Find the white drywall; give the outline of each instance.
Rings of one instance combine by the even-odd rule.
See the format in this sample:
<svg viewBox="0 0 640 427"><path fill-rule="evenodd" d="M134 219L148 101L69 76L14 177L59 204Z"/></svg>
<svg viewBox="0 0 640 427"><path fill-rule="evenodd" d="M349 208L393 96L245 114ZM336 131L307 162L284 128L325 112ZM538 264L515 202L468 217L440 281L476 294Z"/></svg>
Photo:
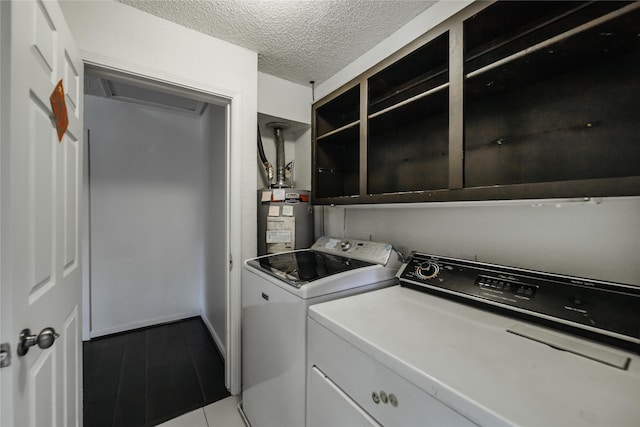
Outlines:
<svg viewBox="0 0 640 427"><path fill-rule="evenodd" d="M232 108L233 115L231 132L233 152L232 156L236 171L231 183L239 203L233 217L241 219L242 227L241 251L236 254L240 258L247 258L255 254L255 222L256 210L254 197L245 197L256 192L255 168L243 168L255 159L255 129L257 106L257 54L226 42L213 38L130 7L113 1L83 2L73 1L60 1L63 11L85 63L105 66L210 94L216 94L236 101Z"/></svg>
<svg viewBox="0 0 640 427"><path fill-rule="evenodd" d="M631 284L640 285L640 199L636 198L603 198L597 202L535 201L434 204L429 206L370 207L366 208L323 207L325 234L359 238L368 238L423 252L569 275Z"/></svg>
<svg viewBox="0 0 640 427"><path fill-rule="evenodd" d="M305 86L295 83L264 73L258 73L258 112L288 120L309 124L311 117L312 90L311 85Z"/></svg>
<svg viewBox="0 0 640 427"><path fill-rule="evenodd" d="M208 250L213 250L206 232L210 215L209 206L212 200L224 195L224 188L211 188L207 160L211 148L203 135L203 117L102 98L87 96L85 104L85 127L90 131L89 163L91 228L90 233L91 263L91 317L92 337L193 315L200 315L203 291L207 286L206 279ZM222 294L224 302L224 282L217 282ZM224 126L224 108L218 107L218 115L222 111L222 126ZM218 150L224 155L224 143ZM217 244L224 249L224 241Z"/></svg>
<svg viewBox="0 0 640 427"><path fill-rule="evenodd" d="M226 120L224 107L209 105L203 113L203 119L201 123L201 129L205 145L205 152L200 161L202 166L207 173L205 185L202 186L203 192L201 196L206 205L205 231L207 236L203 253L203 261L205 265L205 273L204 284L202 292L203 316L214 336L215 341L221 349L225 347L225 334L227 323L227 290L225 286L225 278L228 274L228 265L225 253L227 208L224 198L224 189L228 182L226 171L225 140Z"/></svg>
<svg viewBox="0 0 640 427"><path fill-rule="evenodd" d="M230 102L229 136L231 141L228 166L229 180L228 188L230 213L226 236L229 254L237 263L230 273L228 314L230 322L222 352L227 354L227 373L226 382L232 394L240 393L241 357L240 353L241 281L241 260L254 256L257 248L256 229L256 210L257 170L255 166L256 152L257 82L257 53L205 35L114 1L60 1L63 12L85 63L175 85L198 92L222 97Z"/></svg>
<svg viewBox="0 0 640 427"><path fill-rule="evenodd" d="M296 187L300 189L304 189L311 190L311 185L312 157L310 140L311 142L311 129L309 128L299 136L295 143L295 168L294 172Z"/></svg>

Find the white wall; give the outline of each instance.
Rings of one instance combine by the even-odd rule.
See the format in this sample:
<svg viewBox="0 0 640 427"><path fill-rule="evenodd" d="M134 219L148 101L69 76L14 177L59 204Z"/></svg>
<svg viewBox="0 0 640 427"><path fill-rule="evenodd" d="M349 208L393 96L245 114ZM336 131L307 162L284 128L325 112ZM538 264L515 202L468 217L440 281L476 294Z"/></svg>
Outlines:
<svg viewBox="0 0 640 427"><path fill-rule="evenodd" d="M224 284L228 268L225 253L226 221L227 210L224 201L224 188L229 179L226 175L225 138L226 124L225 107L209 105L203 113L203 119L201 123L203 138L205 145L205 153L201 159L202 165L207 173L206 184L202 186L203 190L202 199L206 204L206 215L205 222L207 239L205 249L202 254L205 271L204 285L202 289L203 319L207 322L216 342L221 349L225 347L225 334L227 323L227 290Z"/></svg>
<svg viewBox="0 0 640 427"><path fill-rule="evenodd" d="M296 148L295 155L295 171L294 171L296 182L296 188L311 190L312 153L311 150L311 128L310 128L300 134L295 143Z"/></svg>
<svg viewBox="0 0 640 427"><path fill-rule="evenodd" d="M531 206L536 202L496 203L463 203L401 206L393 207L328 207L316 208L316 227L322 234L387 241L414 250L553 272L640 285L640 198L625 199L605 199L600 203L556 203L552 201L537 207ZM440 1L382 42L316 88L317 98L327 95L468 5L470 1Z"/></svg>
<svg viewBox="0 0 640 427"><path fill-rule="evenodd" d="M257 53L202 34L114 1L60 1L63 12L85 63L172 84L198 92L219 96L230 100L230 127L229 180L228 188L230 213L226 241L236 266L230 273L228 314L231 322L223 351L227 356L227 385L233 394L240 393L241 357L240 353L241 279L241 260L256 255L256 208L257 170L255 166L256 150L257 83Z"/></svg>
<svg viewBox="0 0 640 427"><path fill-rule="evenodd" d="M224 195L224 188L211 189L205 153L210 149L202 134L202 117L87 95L85 105L85 126L90 132L89 161L91 224L91 319L92 337L199 314L202 307L202 296L206 281L208 241L206 231L210 201ZM224 301L224 282L218 284ZM222 127L224 133L224 109Z"/></svg>
<svg viewBox="0 0 640 427"><path fill-rule="evenodd" d="M607 198L594 202L543 201L444 203L426 206L372 207L324 207L325 234L383 241L412 250L485 262L617 282L640 285L640 198Z"/></svg>
<svg viewBox="0 0 640 427"><path fill-rule="evenodd" d="M259 72L258 77L258 112L288 120L309 124L311 116L312 90L311 85L306 86L295 83L264 73Z"/></svg>
<svg viewBox="0 0 640 427"><path fill-rule="evenodd" d="M85 63L109 66L133 74L169 82L178 86L234 99L232 129L234 163L239 171L233 184L241 204L235 215L242 223L241 251L237 253L238 258L248 258L255 253L255 197L244 197L256 191L255 168L242 168L255 158L255 130L257 106L257 54L226 42L213 38L130 7L113 1L82 2L74 1L60 1L65 16Z"/></svg>
<svg viewBox="0 0 640 427"><path fill-rule="evenodd" d="M312 92L311 86L300 85L265 73L258 73L258 111L260 119L262 140L265 154L274 167L276 167L276 151L273 131L263 126L270 121L280 121L290 124L290 128L284 131L285 149L285 163L294 161L294 186L299 189L311 189L311 134L310 130L311 116ZM263 166L257 158L258 171L257 182L259 188L265 188L267 184Z"/></svg>

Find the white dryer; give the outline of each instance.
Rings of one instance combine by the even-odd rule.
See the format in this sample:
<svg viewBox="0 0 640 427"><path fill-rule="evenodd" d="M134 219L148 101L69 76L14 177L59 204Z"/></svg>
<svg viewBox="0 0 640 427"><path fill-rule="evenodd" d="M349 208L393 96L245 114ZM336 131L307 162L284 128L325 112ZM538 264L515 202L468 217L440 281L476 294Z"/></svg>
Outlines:
<svg viewBox="0 0 640 427"><path fill-rule="evenodd" d="M245 261L242 282L242 400L240 408L251 427L267 426L288 427L300 427L305 425L306 365L306 328L308 306L315 304L397 284L395 275L401 264L400 258L389 244L367 241L335 239L323 236L309 249L263 256Z"/></svg>
<svg viewBox="0 0 640 427"><path fill-rule="evenodd" d="M640 289L637 285L608 282L419 253L413 253L398 273L400 285L309 307L308 358L307 427L324 426L435 426L536 427L545 426L640 427Z"/></svg>

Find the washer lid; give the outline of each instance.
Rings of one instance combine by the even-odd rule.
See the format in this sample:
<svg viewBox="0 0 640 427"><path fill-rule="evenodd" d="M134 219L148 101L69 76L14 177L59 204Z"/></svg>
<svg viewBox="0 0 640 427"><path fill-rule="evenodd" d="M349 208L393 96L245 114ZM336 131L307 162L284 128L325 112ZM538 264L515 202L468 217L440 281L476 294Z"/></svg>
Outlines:
<svg viewBox="0 0 640 427"><path fill-rule="evenodd" d="M367 262L312 250L299 250L301 251L288 252L269 255L249 260L247 264L271 275L297 288L309 283L326 277L362 267L370 266L375 264Z"/></svg>

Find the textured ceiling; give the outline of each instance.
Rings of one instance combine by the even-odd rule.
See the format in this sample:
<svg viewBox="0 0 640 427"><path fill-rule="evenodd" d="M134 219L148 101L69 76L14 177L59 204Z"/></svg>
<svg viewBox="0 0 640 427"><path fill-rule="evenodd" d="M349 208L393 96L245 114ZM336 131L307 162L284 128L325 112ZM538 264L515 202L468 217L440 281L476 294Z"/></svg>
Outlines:
<svg viewBox="0 0 640 427"><path fill-rule="evenodd" d="M117 0L123 3L186 27L258 52L258 70L296 83L307 84L312 80L319 84L333 75L432 5L436 1L416 0Z"/></svg>

